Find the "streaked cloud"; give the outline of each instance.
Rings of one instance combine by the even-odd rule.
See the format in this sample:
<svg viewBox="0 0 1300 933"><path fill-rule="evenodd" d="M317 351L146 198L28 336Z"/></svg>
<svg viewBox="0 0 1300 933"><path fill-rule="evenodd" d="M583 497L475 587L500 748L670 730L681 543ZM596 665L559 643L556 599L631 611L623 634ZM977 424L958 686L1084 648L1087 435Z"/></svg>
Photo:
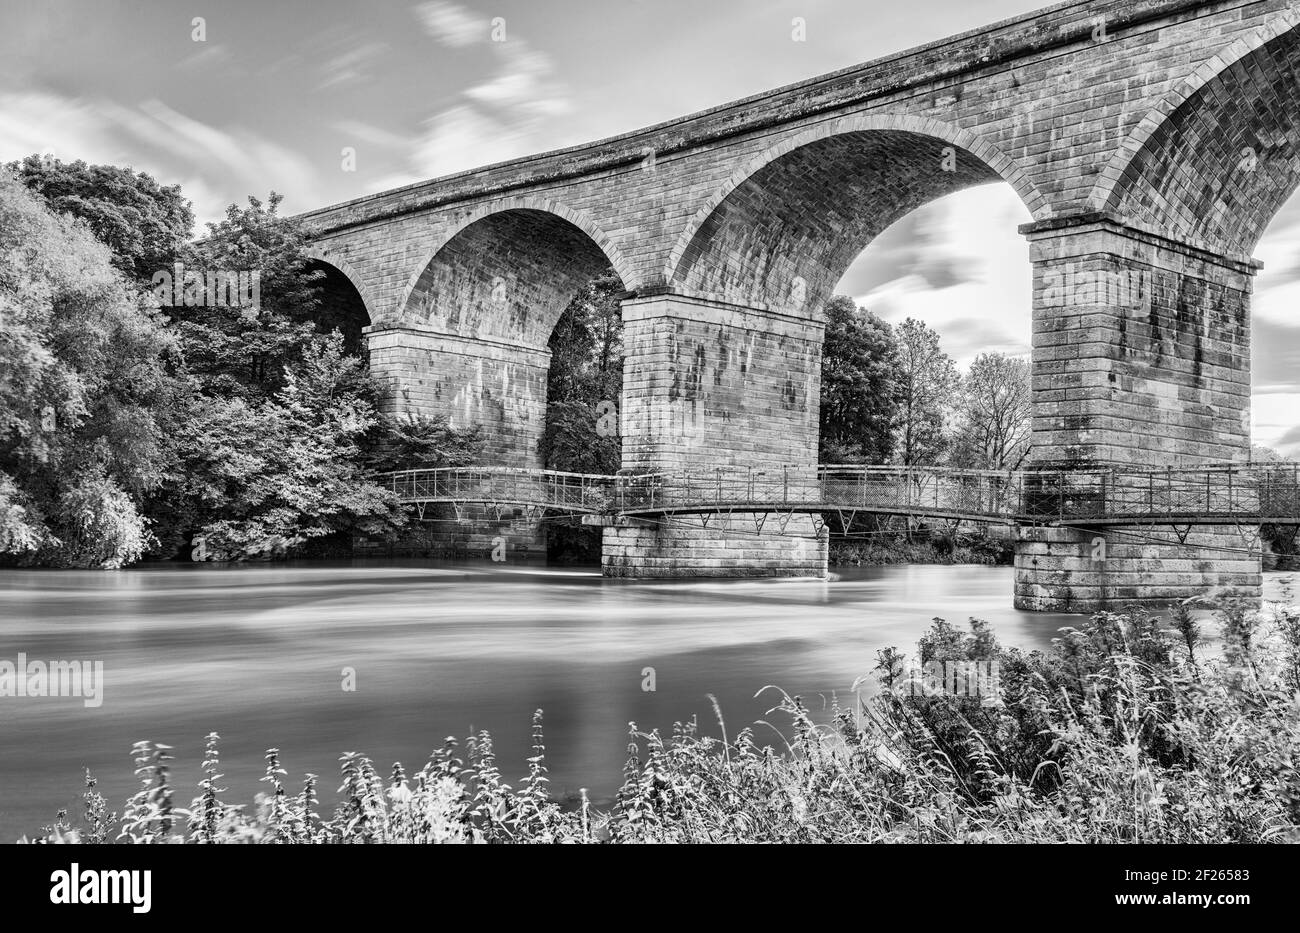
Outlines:
<svg viewBox="0 0 1300 933"><path fill-rule="evenodd" d="M1031 274L1027 243L1015 228L1031 217L1009 184L979 186L933 201L895 223L865 250L842 279L839 289L893 324L909 317L920 319L940 333L944 349L963 367L981 352L999 351L1018 355L1029 353L1031 333Z"/></svg>
<svg viewBox="0 0 1300 933"><path fill-rule="evenodd" d="M476 47L492 57L496 67L487 79L466 88L454 103L424 119L420 137L414 144L411 165L415 176L437 177L555 147L544 142L548 121L572 111L568 90L556 77L553 60L507 29L506 41L491 41L490 29L466 8L439 0L418 6L417 12L431 35L440 42L458 48Z"/></svg>
<svg viewBox="0 0 1300 933"><path fill-rule="evenodd" d="M343 85L351 85L370 80L374 77L372 68L390 48L386 42L365 42L345 49L333 57L321 67L324 75L318 89L326 89Z"/></svg>
<svg viewBox="0 0 1300 933"><path fill-rule="evenodd" d="M216 127L185 115L154 99L131 108L103 99L66 97L50 92L0 93L0 161L11 161L33 153L50 152L60 159L124 165L149 173L165 183L180 182L200 222L219 219L228 203L242 200L242 194L232 196L229 189L218 191L211 179L234 179L233 191L264 194L270 190L310 192L316 172L310 162L291 149L241 127Z"/></svg>
<svg viewBox="0 0 1300 933"><path fill-rule="evenodd" d="M454 47L465 47L489 38L489 20L475 15L460 5L442 0L430 0L419 5L414 9L429 35L446 45Z"/></svg>

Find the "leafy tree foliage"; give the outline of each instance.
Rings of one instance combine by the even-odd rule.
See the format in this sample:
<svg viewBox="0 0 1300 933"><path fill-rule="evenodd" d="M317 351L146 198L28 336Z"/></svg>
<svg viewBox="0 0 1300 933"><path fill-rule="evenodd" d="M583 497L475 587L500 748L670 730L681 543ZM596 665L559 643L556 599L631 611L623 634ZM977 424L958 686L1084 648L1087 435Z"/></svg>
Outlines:
<svg viewBox="0 0 1300 933"><path fill-rule="evenodd" d="M147 281L159 270L169 267L179 257L193 229L194 216L178 185L162 186L149 175L118 166L90 165L80 160L68 163L33 155L8 165L9 172L47 203L52 210L84 220L92 233L112 251L112 264L131 280Z"/></svg>
<svg viewBox="0 0 1300 933"><path fill-rule="evenodd" d="M898 363L897 343L889 326L874 314L859 307L848 296L836 296L826 306L826 329L822 355L820 406L820 460L824 463L885 463L890 458L893 448L893 427L898 414L899 402L895 373Z"/></svg>
<svg viewBox="0 0 1300 933"><path fill-rule="evenodd" d="M592 281L571 301L554 329L549 344L552 356L548 382L547 419L539 448L546 468L571 472L614 473L621 467L621 440L617 432L617 418L612 414L621 399L622 369L621 311L618 298L623 285L611 272ZM599 430L601 402L605 403L607 432Z"/></svg>
<svg viewBox="0 0 1300 933"><path fill-rule="evenodd" d="M112 253L92 236L84 221L52 213L8 172L0 172L0 477L0 515L6 526L0 532L0 550L12 557L60 565L116 567L139 559L150 534L135 505L139 497L162 481L171 450L160 413L174 400L178 386L168 371L177 351L161 320L114 268Z"/></svg>
<svg viewBox="0 0 1300 933"><path fill-rule="evenodd" d="M158 554L173 554L192 534L200 555L212 559L238 559L279 554L322 536L360 534L387 537L397 534L406 516L372 476L378 471L438 464L438 448L459 449L463 463L478 446L477 432L451 432L438 421L393 421L380 415L381 389L338 331L324 333L315 315L321 303L320 273L311 269L302 232L293 220L278 215L281 197L273 192L266 203L250 197L246 208L233 207L188 254L189 263L200 271L253 271L260 277L255 301L250 305L175 307L173 311L192 395L176 428L180 440L177 468L165 491L150 504L170 533Z"/></svg>
<svg viewBox="0 0 1300 933"><path fill-rule="evenodd" d="M271 402L253 406L238 396L211 407L186 436L185 488L197 500L207 521L202 525L201 545L212 559L231 559L278 552L321 536L342 532L383 536L395 533L404 519L394 497L370 479L365 468L364 438L381 423L364 363L343 353L341 335L333 334L314 342L299 360L284 372L284 385Z"/></svg>
<svg viewBox="0 0 1300 933"><path fill-rule="evenodd" d="M548 344L552 354L548 383L547 417L538 449L546 468L571 472L611 474L621 467L621 440L618 434L617 408L621 398L622 372L622 323L619 297L623 284L611 271L594 279L574 297L558 321ZM546 526L548 559L558 563L597 562L600 556L600 529L556 520Z"/></svg>
<svg viewBox="0 0 1300 933"><path fill-rule="evenodd" d="M445 415L382 418L377 426L377 432L368 443L367 464L372 471L380 473L404 470L463 466L475 463L480 454L484 438L482 427L478 425L467 429L457 429L450 426Z"/></svg>
<svg viewBox="0 0 1300 933"><path fill-rule="evenodd" d="M304 235L295 222L278 214L282 196L272 192L266 203L251 196L246 207L230 206L223 221L209 225L209 234L187 252L185 268L201 274L245 271L258 274L256 301L246 304L227 303L216 307L176 305L167 309L177 324L188 367L206 394L267 399L283 387L287 369L301 359L319 333L314 317L321 300L315 285L320 275L310 272Z"/></svg>
<svg viewBox="0 0 1300 933"><path fill-rule="evenodd" d="M1031 419L1031 374L1028 360L1001 353L983 353L976 358L962 381L951 460L953 466L977 469L1014 470L1022 466L1029 452Z"/></svg>
<svg viewBox="0 0 1300 933"><path fill-rule="evenodd" d="M322 275L304 254L304 234L293 220L279 216L280 195L231 207L201 242L186 244L193 218L179 192L129 170L29 158L0 173L0 557L53 565L118 567L145 555L172 556L188 544L205 557L230 560L284 552L326 535L393 535L408 517L372 475L380 470L473 461L481 441L478 430L454 431L442 419L389 419L379 414L381 390L356 354L357 322L341 320L348 301L334 301L323 312ZM160 303L154 273L249 272L258 276L251 302Z"/></svg>
<svg viewBox="0 0 1300 933"><path fill-rule="evenodd" d="M946 430L949 407L960 381L954 362L940 347L938 334L919 320L909 318L896 328L898 347L898 382L900 409L895 431L896 457L904 466L939 464L947 449L950 440Z"/></svg>

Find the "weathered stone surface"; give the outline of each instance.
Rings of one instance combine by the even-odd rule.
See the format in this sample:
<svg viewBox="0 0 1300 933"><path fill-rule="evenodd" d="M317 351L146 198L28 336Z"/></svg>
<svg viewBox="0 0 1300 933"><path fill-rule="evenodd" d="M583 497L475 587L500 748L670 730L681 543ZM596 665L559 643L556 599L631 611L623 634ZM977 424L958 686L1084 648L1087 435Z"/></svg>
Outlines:
<svg viewBox="0 0 1300 933"><path fill-rule="evenodd" d="M704 528L698 519L679 517L651 528L640 524L603 529L602 570L606 576L644 578L742 577L802 577L825 578L827 571L827 532L817 532L808 516L794 516L785 535L761 534L756 528L758 516L738 514L715 517Z"/></svg>
<svg viewBox="0 0 1300 933"><path fill-rule="evenodd" d="M718 468L764 468L816 464L823 324L775 312L680 295L662 295L624 302L624 375L621 429L624 468L638 471L707 473ZM797 516L781 534L773 534L761 515L718 516L704 527L698 518L676 516L663 527L606 528L603 533L603 570L610 576L825 576L827 549L807 516Z"/></svg>
<svg viewBox="0 0 1300 933"><path fill-rule="evenodd" d="M1243 461L1248 456L1250 387L1249 297L1255 266L1127 227L1111 216L1099 215L1070 222L1053 222L1027 227L1034 267L1033 452L1036 467L1049 470L1138 464L1157 469ZM1243 597L1259 597L1261 584L1258 531L1204 526L1179 541L1170 528L1128 527L1101 530L1021 529L1016 546L1016 606L1036 610L1080 611L1187 598L1229 588ZM1153 496L1162 477L1151 475Z"/></svg>

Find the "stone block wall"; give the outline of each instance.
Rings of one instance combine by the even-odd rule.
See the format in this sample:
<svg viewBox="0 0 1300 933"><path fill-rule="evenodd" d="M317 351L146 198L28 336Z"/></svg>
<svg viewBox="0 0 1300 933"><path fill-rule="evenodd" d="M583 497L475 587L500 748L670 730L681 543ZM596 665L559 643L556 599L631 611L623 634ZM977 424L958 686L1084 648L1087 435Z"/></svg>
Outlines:
<svg viewBox="0 0 1300 933"><path fill-rule="evenodd" d="M1260 548L1256 529L1210 526L1191 529L1183 543L1169 527L1140 527L1081 529L1053 527L1023 527L1016 529L1014 603L1017 608L1036 611L1089 612L1100 609L1115 610L1177 602L1193 597L1232 596L1257 600L1260 594L1260 560L1247 552Z"/></svg>
<svg viewBox="0 0 1300 933"><path fill-rule="evenodd" d="M705 527L698 517L682 516L665 523L604 528L602 542L602 573L609 577L654 578L738 577L791 577L824 578L827 572L828 538L825 528L819 533L808 516L792 516L785 535L763 534L757 530L756 517L768 529L774 524L770 516L737 515L713 517Z"/></svg>
<svg viewBox="0 0 1300 933"><path fill-rule="evenodd" d="M630 300L623 304L625 360L621 417L624 468L648 471L679 470L710 470L716 467L815 464L818 440L822 323L776 313L675 295Z"/></svg>
<svg viewBox="0 0 1300 933"><path fill-rule="evenodd" d="M372 369L393 384L388 400L394 414L447 415L451 426L462 429L482 424L487 444L482 464L521 467L540 467L537 446L544 428L550 351L461 337L408 327L370 329L368 337Z"/></svg>
<svg viewBox="0 0 1300 933"><path fill-rule="evenodd" d="M1248 457L1250 385L1249 299L1255 266L1249 261L1218 255L1126 227L1112 217L1094 215L1027 227L1034 267L1033 405L1033 466L1043 469L1081 469L1136 465L1156 469L1238 463ZM1261 583L1258 528L1198 526L1181 540L1168 525L1092 528L1020 528L1017 532L1015 606L1026 609L1078 612L1179 600L1221 591L1258 599Z"/></svg>
<svg viewBox="0 0 1300 933"><path fill-rule="evenodd" d="M1033 354L1033 441L1039 465L1067 468L1116 463L1179 467L1243 460L1249 451L1250 364L1249 299L1255 266L1125 228L1112 218L1081 217L1072 223L1029 225L1028 230L1034 267Z"/></svg>
<svg viewBox="0 0 1300 933"><path fill-rule="evenodd" d="M816 464L823 324L774 312L678 295L662 295L624 302L625 354L621 417L624 468L640 472L696 472ZM808 515L791 518L782 534L774 534L772 517L743 515L713 517L706 527L698 516L680 515L653 523L603 529L603 570L606 575L625 577L825 576L827 555L824 538L819 538Z"/></svg>

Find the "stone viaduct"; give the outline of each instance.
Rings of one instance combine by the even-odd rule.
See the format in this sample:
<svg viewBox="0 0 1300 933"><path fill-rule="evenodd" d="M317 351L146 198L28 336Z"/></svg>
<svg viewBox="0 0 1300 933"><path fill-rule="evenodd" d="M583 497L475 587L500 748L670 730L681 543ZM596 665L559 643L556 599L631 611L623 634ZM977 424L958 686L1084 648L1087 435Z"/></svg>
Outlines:
<svg viewBox="0 0 1300 933"><path fill-rule="evenodd" d="M549 334L569 300L592 276L611 267L622 281L625 357L620 423L625 469L816 463L822 306L851 262L889 225L930 200L973 185L1004 182L1013 187L1034 219L1019 229L1030 241L1033 283L1033 453L1036 468L1065 469L1114 463L1183 466L1244 459L1249 449L1251 253L1267 225L1300 180L1300 0L1093 0L1072 2L635 132L388 191L305 214L316 258L350 279L369 316L368 344L373 370L392 380L394 411L448 414L455 425L485 424L495 464L536 467L546 399ZM1257 529L1212 526L1179 540L1167 529L1107 529L1107 560L1097 561L1092 530L1022 528L1017 531L1016 604L1024 608L1082 610L1194 595L1216 585L1258 596ZM710 525L605 528L603 564L607 575L648 576L823 573L825 543Z"/></svg>

